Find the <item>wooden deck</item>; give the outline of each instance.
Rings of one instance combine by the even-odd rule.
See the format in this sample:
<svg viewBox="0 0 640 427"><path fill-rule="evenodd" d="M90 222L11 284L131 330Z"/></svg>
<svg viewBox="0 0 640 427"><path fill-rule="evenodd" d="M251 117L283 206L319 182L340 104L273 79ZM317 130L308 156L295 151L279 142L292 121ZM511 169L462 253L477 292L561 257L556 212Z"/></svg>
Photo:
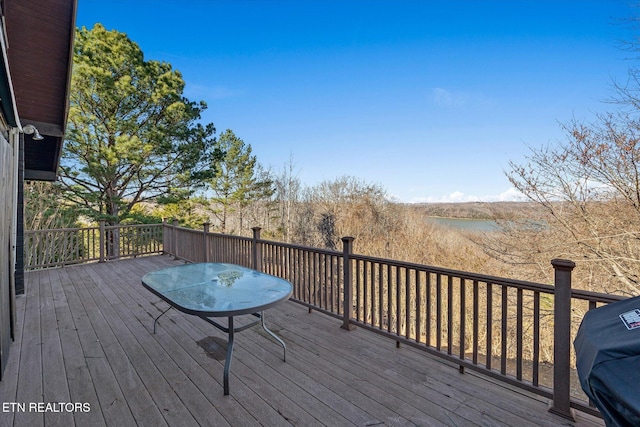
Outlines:
<svg viewBox="0 0 640 427"><path fill-rule="evenodd" d="M410 347L396 348L395 342L361 329L346 331L339 327L342 322L289 301L267 312L266 320L270 328L284 339L288 347L286 363L282 361L282 348L258 327L237 334L230 380L231 396L223 396L222 383L226 336L200 319L172 310L160 320L157 335L152 334L153 320L167 305L141 286L140 278L147 272L179 263L166 255L32 272L26 275L27 296L18 297L18 335L12 347L9 362L0 390L0 426L162 426L247 426L316 425L339 426L415 425L426 426L603 426L603 421L580 413L575 424L547 412L547 402L473 373L460 374L457 368ZM64 412L64 406L44 405L56 402L84 403L89 412ZM32 411L30 405L41 402L44 406Z"/></svg>

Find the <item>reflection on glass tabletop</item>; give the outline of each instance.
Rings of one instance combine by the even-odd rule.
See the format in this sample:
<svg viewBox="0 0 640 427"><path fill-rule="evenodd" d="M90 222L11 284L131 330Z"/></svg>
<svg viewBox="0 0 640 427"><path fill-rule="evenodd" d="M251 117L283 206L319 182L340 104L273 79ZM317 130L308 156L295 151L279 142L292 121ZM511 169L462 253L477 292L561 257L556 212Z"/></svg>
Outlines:
<svg viewBox="0 0 640 427"><path fill-rule="evenodd" d="M220 263L195 263L171 267L146 274L142 279L142 284L154 293L182 310L190 313L215 317L222 316L230 316L257 312L270 307L281 301L289 298L292 293L292 285L286 280L237 265Z"/></svg>

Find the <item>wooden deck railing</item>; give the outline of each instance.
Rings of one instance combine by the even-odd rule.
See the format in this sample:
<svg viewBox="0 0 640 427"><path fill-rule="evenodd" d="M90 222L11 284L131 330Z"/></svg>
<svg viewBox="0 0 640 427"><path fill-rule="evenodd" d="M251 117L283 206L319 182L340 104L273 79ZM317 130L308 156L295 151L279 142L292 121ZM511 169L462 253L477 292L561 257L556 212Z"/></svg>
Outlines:
<svg viewBox="0 0 640 427"><path fill-rule="evenodd" d="M343 251L336 251L306 247L260 239L260 228L254 228L252 238L210 233L207 223L201 231L181 227L175 222L148 229L152 240L162 236L162 247L141 245L143 253L163 252L189 262L223 262L239 264L287 279L294 285L293 300L307 307L341 319L343 328L348 329L358 326L388 337L400 345L409 345L456 364L461 372L470 369L551 399L550 411L572 420L572 408L596 415L600 413L585 400L576 377L572 342L584 311L625 298L620 296L588 292L572 289L571 276L574 263L566 260L551 260L550 267L555 269L555 283L551 285L517 280L353 254L353 238L343 237ZM121 249L121 256L135 256L135 251ZM59 230L61 236L68 239L63 230ZM125 231L121 228L119 242Z"/></svg>
<svg viewBox="0 0 640 427"><path fill-rule="evenodd" d="M140 225L125 225L107 226L103 220L98 227L25 231L24 235L25 257L25 269L29 270L41 268L61 266L94 261L101 262L112 259L162 253L162 236L163 228L162 224Z"/></svg>

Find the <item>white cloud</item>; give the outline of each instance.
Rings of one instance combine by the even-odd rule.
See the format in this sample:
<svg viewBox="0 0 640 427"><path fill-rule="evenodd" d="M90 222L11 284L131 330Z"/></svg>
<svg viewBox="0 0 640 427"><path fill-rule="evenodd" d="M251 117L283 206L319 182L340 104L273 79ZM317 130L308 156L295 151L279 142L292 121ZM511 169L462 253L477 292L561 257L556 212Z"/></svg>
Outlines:
<svg viewBox="0 0 640 427"><path fill-rule="evenodd" d="M242 89L234 89L222 86L206 86L188 83L185 87L185 91L187 95L198 99L217 100L231 98L243 95L246 91Z"/></svg>
<svg viewBox="0 0 640 427"><path fill-rule="evenodd" d="M525 199L524 195L517 190L513 186L507 190L497 195L484 197L483 196L482 201L524 201Z"/></svg>
<svg viewBox="0 0 640 427"><path fill-rule="evenodd" d="M452 108L461 106L465 105L468 101L468 97L463 94L459 93L453 93L445 89L441 88L434 88L432 91L432 99L435 104L443 107Z"/></svg>
<svg viewBox="0 0 640 427"><path fill-rule="evenodd" d="M438 106L448 108L455 108L471 106L474 107L486 107L491 105L494 103L491 99L480 93L472 93L453 91L438 87L437 87L432 90L431 97L431 101Z"/></svg>
<svg viewBox="0 0 640 427"><path fill-rule="evenodd" d="M420 197L411 199L408 203L454 203L477 202L490 202L513 201L523 201L524 199L523 195L517 190L512 187L503 192L495 195L480 196L464 194L464 192L456 191L444 196L438 197Z"/></svg>

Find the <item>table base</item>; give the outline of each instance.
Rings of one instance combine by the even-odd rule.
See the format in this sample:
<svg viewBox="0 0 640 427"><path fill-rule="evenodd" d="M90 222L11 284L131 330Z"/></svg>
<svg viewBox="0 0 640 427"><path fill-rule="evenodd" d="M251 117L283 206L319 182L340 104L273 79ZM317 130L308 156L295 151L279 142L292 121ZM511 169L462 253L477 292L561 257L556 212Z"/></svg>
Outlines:
<svg viewBox="0 0 640 427"><path fill-rule="evenodd" d="M228 343L225 363L223 384L224 386L224 395L229 395L229 376L232 359L233 348L234 344L234 336L236 332L240 332L256 325L260 323L263 329L283 347L283 361L286 362L286 345L282 339L266 327L264 319L264 310L259 313L252 313L251 315L260 319L237 328L234 327L234 316L228 316L228 326L225 326L215 321L208 317L198 316L205 321L220 330L228 334ZM170 310L174 306L170 306L154 319L153 333L156 334L156 325L159 319Z"/></svg>

